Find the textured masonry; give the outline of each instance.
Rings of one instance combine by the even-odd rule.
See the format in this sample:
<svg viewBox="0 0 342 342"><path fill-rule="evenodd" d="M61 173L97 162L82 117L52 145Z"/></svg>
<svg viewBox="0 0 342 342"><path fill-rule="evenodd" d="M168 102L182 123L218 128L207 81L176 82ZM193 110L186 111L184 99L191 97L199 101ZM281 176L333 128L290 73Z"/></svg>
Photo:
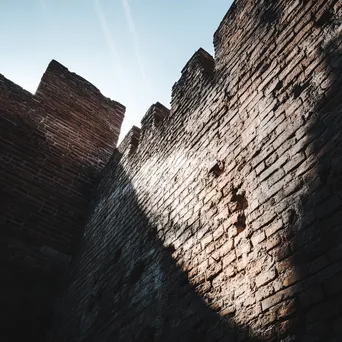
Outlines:
<svg viewBox="0 0 342 342"><path fill-rule="evenodd" d="M13 342L25 339L42 341L51 321L53 298L57 293L67 265L84 228L91 191L100 171L108 161L116 145L125 109L122 105L105 97L92 85L57 62L51 61L34 96L0 75L0 148L1 168L0 209L1 237L0 300L1 304L0 325L1 336Z"/></svg>
<svg viewBox="0 0 342 342"><path fill-rule="evenodd" d="M236 0L224 18L214 36L215 59L202 49L198 50L182 70L180 79L173 87L170 111L158 102L151 106L143 119L141 128L133 127L117 149L113 151L124 111L122 106L101 96L97 89L56 62L51 63L35 95L29 94L1 77L1 142L9 156L4 155L4 180L0 193L8 200L1 202L2 241L1 297L5 302L0 331L7 333L8 341L31 340L53 342L260 341L342 341L342 211L342 136L342 0L336 0ZM50 329L51 300L59 293L59 276L64 274L69 254L74 252L74 243L84 231L73 262L64 299L55 303L54 327ZM88 214L86 204L94 179L99 179Z"/></svg>
<svg viewBox="0 0 342 342"><path fill-rule="evenodd" d="M79 252L74 264L71 284L64 301L64 308L54 331L52 341L335 341L341 340L342 238L341 186L342 154L341 140L342 68L341 57L342 1L325 0L309 1L268 1L236 0L214 35L215 60L201 48L190 60L173 88L170 113L155 125L143 120L141 131L134 126L104 169Z"/></svg>

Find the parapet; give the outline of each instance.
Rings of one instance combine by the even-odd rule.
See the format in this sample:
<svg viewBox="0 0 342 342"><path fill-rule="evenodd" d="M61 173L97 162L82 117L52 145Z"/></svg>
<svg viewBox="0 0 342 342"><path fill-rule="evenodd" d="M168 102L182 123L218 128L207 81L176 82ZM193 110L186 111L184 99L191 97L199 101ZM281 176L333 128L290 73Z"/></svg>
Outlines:
<svg viewBox="0 0 342 342"><path fill-rule="evenodd" d="M203 73L206 73L211 74L213 71L215 66L215 62L212 56L206 51L202 48L199 48L190 59L181 71L182 75L191 69L196 69L196 68L200 69Z"/></svg>
<svg viewBox="0 0 342 342"><path fill-rule="evenodd" d="M141 133L141 129L136 126L132 126L132 127L126 135L125 137L120 144L118 148L118 151L123 155L129 156L133 154L137 149L139 144Z"/></svg>
<svg viewBox="0 0 342 342"><path fill-rule="evenodd" d="M49 64L44 74L38 87L35 95L38 96L50 97L55 95L57 93L62 89L53 89L54 85L58 86L60 84L56 84L57 80L62 81L67 84L71 87L75 88L79 92L87 93L86 92L97 94L102 97L104 101L109 102L115 102L108 98L104 97L101 93L99 89L82 77L73 72L71 72L64 66L57 61L53 59Z"/></svg>
<svg viewBox="0 0 342 342"><path fill-rule="evenodd" d="M253 25L253 35L260 38L266 34L270 35L273 28L277 26L277 23L281 16L286 6L290 13L298 4L289 4L285 1L267 0L253 1L255 0L235 0L214 34L214 42L216 69L220 70L230 65L234 60L244 60L247 55L246 49L238 50L241 43L247 39L250 39L249 32L251 25ZM249 59L254 60L254 55L249 54ZM308 1L301 1L302 5Z"/></svg>
<svg viewBox="0 0 342 342"><path fill-rule="evenodd" d="M141 121L141 129L135 126L132 127L123 140L118 148L121 155L130 156L137 150L138 146L149 144L154 135L158 131L158 134L163 134L161 130L155 130L161 123L166 118L170 116L170 112L174 113L176 111L181 114L191 107L192 110L196 105L196 103L200 103L202 92L207 82L213 75L215 68L215 62L212 56L201 47L190 59L182 70L180 80L174 84L172 90L171 111L159 102L151 105ZM168 125L168 122L163 125Z"/></svg>
<svg viewBox="0 0 342 342"><path fill-rule="evenodd" d="M222 20L219 26L214 34L214 41L215 57L217 65L220 66L222 63L223 58L227 53L227 45L229 46L237 41L238 43L241 39L241 32L236 28L240 21L236 19L241 15L246 15L246 13L242 11L244 4L245 0L236 0L232 5ZM237 33L237 38L232 37Z"/></svg>
<svg viewBox="0 0 342 342"><path fill-rule="evenodd" d="M53 108L57 107L61 109L63 103L63 110L68 112L83 119L87 118L98 123L98 129L102 126L109 128L114 138L111 144L115 146L118 139L125 112L125 107L119 103L104 96L99 89L89 82L75 73L71 72L59 62L52 60L49 64L42 78L35 95L38 101L44 103Z"/></svg>
<svg viewBox="0 0 342 342"><path fill-rule="evenodd" d="M2 166L4 173L2 201L6 202L10 211L5 207L0 210L0 221L6 223L4 227L10 232L29 232L36 245L46 245L64 253L71 254L83 228L87 205L91 197L91 193L101 169L105 166L115 150L125 110L124 106L103 96L97 88L83 78L71 72L61 64L53 59L45 72L35 95L28 92L4 77L0 74L0 132L1 138L0 147L7 159Z"/></svg>
<svg viewBox="0 0 342 342"><path fill-rule="evenodd" d="M131 156L137 149L140 144L144 141L149 144L150 140L150 133L154 131L165 118L169 116L170 110L159 102L158 102L150 106L150 107L144 116L141 121L141 129L133 125L130 130L120 144L118 148L119 154L126 156Z"/></svg>
<svg viewBox="0 0 342 342"><path fill-rule="evenodd" d="M201 47L190 59L182 70L180 80L176 82L172 88L171 109L172 113L188 104L194 106L199 98L202 90L207 80L212 76L215 69L215 62L212 56Z"/></svg>
<svg viewBox="0 0 342 342"><path fill-rule="evenodd" d="M143 135L149 130L153 128L158 126L158 125L165 117L169 116L170 112L170 110L160 103L156 102L155 104L151 105L151 106L148 110L144 116L141 121L141 130Z"/></svg>

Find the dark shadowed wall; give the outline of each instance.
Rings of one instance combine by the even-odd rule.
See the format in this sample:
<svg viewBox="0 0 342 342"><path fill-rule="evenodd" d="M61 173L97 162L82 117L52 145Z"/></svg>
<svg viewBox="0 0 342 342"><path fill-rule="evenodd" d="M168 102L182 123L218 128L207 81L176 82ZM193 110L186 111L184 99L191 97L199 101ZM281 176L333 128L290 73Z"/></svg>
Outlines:
<svg viewBox="0 0 342 342"><path fill-rule="evenodd" d="M1 177L0 200L0 252L1 256L0 283L1 312L0 317L0 333L6 341L17 341L26 339L41 341L51 319L52 299L57 290L65 268L83 231L92 189L99 172L108 161L116 145L125 109L122 105L103 96L98 89L57 62L52 60L44 74L36 94L31 94L0 75L0 173Z"/></svg>

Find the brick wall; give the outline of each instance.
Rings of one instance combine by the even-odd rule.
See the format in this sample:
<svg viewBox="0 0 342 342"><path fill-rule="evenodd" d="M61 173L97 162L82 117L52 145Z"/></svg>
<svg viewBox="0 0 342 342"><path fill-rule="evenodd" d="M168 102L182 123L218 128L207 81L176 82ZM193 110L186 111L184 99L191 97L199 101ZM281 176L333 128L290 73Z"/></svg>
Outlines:
<svg viewBox="0 0 342 342"><path fill-rule="evenodd" d="M170 114L155 126L133 128L104 169L86 228L80 252L74 263L72 281L63 305L64 309L51 336L52 341L304 341L341 341L342 266L341 221L341 168L342 162L341 129L342 88L341 37L342 1L267 1L237 0L226 15L214 36L215 62L202 48L191 58L174 88Z"/></svg>
<svg viewBox="0 0 342 342"><path fill-rule="evenodd" d="M84 226L91 191L101 169L108 161L116 145L125 109L122 105L103 96L98 89L57 62L51 61L34 96L0 75L0 156L1 160L0 217L1 228L0 237L1 268L0 273L1 284L0 288L2 308L0 330L9 341L21 340L25 336L37 341L41 339L42 330L46 329L50 318L53 295L58 287L56 280L61 278L69 256L74 253L77 242Z"/></svg>

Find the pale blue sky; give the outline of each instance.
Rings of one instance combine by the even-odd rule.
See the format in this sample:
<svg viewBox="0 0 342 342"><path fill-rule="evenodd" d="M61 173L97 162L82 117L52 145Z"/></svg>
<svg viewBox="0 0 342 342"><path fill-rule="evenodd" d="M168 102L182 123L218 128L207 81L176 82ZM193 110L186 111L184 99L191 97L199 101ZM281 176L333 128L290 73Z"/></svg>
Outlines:
<svg viewBox="0 0 342 342"><path fill-rule="evenodd" d="M121 136L127 132L133 124L139 125L142 117L150 105L158 101L169 107L172 84L179 79L181 69L196 50L201 46L213 55L213 34L231 5L232 0L0 0L1 21L0 26L0 73L31 92L35 92L41 77L49 62L54 58L70 70L77 73L98 87L104 95L125 105L127 109Z"/></svg>

